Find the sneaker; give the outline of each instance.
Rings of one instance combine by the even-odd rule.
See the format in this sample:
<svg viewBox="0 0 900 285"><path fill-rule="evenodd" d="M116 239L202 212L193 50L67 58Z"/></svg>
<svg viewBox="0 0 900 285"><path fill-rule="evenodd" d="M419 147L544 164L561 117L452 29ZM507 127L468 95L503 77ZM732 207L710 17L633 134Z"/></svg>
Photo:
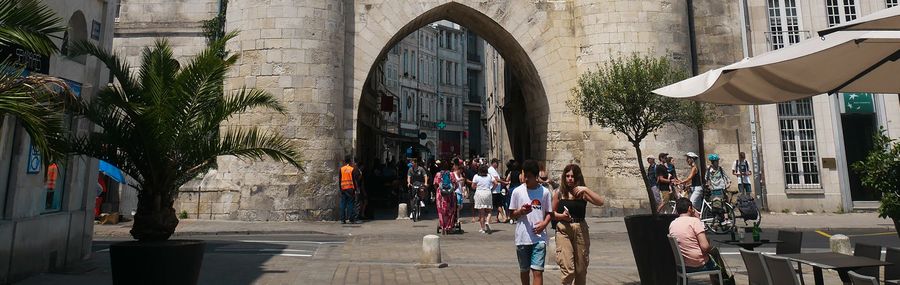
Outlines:
<svg viewBox="0 0 900 285"><path fill-rule="evenodd" d="M409 215L410 220L411 219L413 218L413 214L411 212Z"/></svg>
<svg viewBox="0 0 900 285"><path fill-rule="evenodd" d="M346 224L346 222L347 221L343 220L342 219L341 224Z"/></svg>
<svg viewBox="0 0 900 285"><path fill-rule="evenodd" d="M492 231L489 224L486 223L485 226L485 230L486 232L490 232Z"/></svg>
<svg viewBox="0 0 900 285"><path fill-rule="evenodd" d="M423 201L420 201L420 207L425 207L425 205Z"/></svg>
<svg viewBox="0 0 900 285"><path fill-rule="evenodd" d="M478 233L486 234L485 230L484 229L482 229L478 231L480 232Z"/></svg>

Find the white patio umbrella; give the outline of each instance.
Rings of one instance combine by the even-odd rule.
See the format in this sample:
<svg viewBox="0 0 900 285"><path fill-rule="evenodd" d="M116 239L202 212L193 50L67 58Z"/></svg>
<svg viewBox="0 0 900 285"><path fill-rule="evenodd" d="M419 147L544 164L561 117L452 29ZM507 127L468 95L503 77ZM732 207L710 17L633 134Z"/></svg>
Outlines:
<svg viewBox="0 0 900 285"><path fill-rule="evenodd" d="M818 32L819 36L824 36L839 31L861 30L876 31L895 31L900 30L900 6L881 10L860 18L832 27L822 30Z"/></svg>
<svg viewBox="0 0 900 285"><path fill-rule="evenodd" d="M722 104L769 104L806 98L825 93L846 92L896 93L900 92L900 48L900 31L844 31L830 34L822 38L806 40L794 45L737 62L653 91L664 96Z"/></svg>

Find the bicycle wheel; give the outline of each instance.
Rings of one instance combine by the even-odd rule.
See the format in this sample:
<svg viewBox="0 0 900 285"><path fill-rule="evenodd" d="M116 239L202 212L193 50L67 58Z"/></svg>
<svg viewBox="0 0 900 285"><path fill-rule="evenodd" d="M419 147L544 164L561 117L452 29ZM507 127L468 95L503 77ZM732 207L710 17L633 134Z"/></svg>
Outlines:
<svg viewBox="0 0 900 285"><path fill-rule="evenodd" d="M411 205L412 205L412 221L414 222L418 221L421 209L419 205L420 201L418 195L414 193Z"/></svg>

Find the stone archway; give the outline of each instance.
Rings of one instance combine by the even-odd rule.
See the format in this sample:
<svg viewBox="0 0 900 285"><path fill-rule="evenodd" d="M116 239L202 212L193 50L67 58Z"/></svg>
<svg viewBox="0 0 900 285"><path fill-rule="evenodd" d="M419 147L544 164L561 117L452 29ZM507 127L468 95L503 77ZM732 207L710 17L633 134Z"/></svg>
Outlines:
<svg viewBox="0 0 900 285"><path fill-rule="evenodd" d="M363 148L359 130L360 106L365 103L363 93L375 65L383 59L390 48L416 29L435 21L446 20L465 26L487 41L502 55L514 77L521 85L521 101L517 108L510 110L512 118L528 123L528 131L532 136L523 152L528 159L551 160L555 157L561 157L567 162L576 157L571 148L557 149L550 145L564 137L548 131L553 117L565 112L564 99L570 89L560 83L562 74L575 74L574 56L568 58L560 53L574 52L574 47L567 49L563 47L566 42L571 43L573 34L561 29L555 29L548 32L548 28L560 25L553 19L565 19L571 16L566 9L554 10L552 4L536 4L517 1L488 3L473 1L446 2L442 1L423 1L410 6L394 1L385 1L378 4L357 4L353 7L355 24L352 29L354 37L348 39L345 51L351 57L352 77L346 77L345 98L353 103L344 103L345 151L358 151Z"/></svg>

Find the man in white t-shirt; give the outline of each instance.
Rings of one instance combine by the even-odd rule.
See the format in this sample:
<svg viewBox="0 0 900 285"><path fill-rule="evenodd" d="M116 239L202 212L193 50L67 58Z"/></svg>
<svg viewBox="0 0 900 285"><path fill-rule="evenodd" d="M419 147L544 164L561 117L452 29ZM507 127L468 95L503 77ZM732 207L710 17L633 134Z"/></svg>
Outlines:
<svg viewBox="0 0 900 285"><path fill-rule="evenodd" d="M495 158L491 160L491 165L488 170L488 175L494 179L498 182L492 190L492 200L493 208L497 210L497 222L500 223L504 222L507 220L504 202L505 200L502 193L502 184L505 184L505 180L501 177L497 169L499 166L499 160ZM488 224L487 227L490 232L489 223L491 219L491 212L489 211L487 219Z"/></svg>
<svg viewBox="0 0 900 285"><path fill-rule="evenodd" d="M737 176L738 185L738 189L739 193L745 193L750 194L752 193L751 182L751 178L752 172L750 168L750 165L746 159L744 152L739 152L739 159L734 162L732 169L733 175Z"/></svg>
<svg viewBox="0 0 900 285"><path fill-rule="evenodd" d="M520 270L520 276L522 284L529 284L529 272L531 272L533 284L542 285L543 281L542 276L546 254L546 246L548 239L547 227L551 220L551 207L552 203L550 191L539 184L538 179L540 170L537 162L528 159L523 165L523 170L526 182L512 191L509 207L510 217L517 220L515 232L515 241L517 248L517 257Z"/></svg>

